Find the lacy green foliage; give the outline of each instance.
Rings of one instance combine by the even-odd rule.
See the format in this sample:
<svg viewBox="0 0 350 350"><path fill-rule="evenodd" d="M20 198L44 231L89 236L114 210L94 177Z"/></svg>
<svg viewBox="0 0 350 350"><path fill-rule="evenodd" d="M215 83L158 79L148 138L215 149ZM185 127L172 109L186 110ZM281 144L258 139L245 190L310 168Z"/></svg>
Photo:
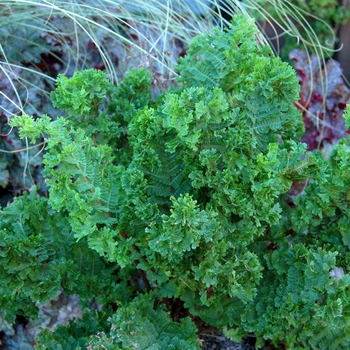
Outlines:
<svg viewBox="0 0 350 350"><path fill-rule="evenodd" d="M59 73L57 80L56 79L57 86L56 90L51 93L52 102L55 107L65 110L70 117L75 117L74 120L78 123L86 122L80 126L83 128L93 122L93 118L99 114L99 106L101 102L105 100L113 88L113 84L106 79L105 74L101 71L96 71L92 69L78 72L70 79ZM85 117L84 119L80 120L78 116Z"/></svg>
<svg viewBox="0 0 350 350"><path fill-rule="evenodd" d="M146 106L150 103L150 95L151 77L148 71L144 69L138 69L134 68L127 72L128 73L124 79L118 85L111 97L110 103L108 106L108 112L115 114L114 118L124 125L128 123L138 110Z"/></svg>
<svg viewBox="0 0 350 350"><path fill-rule="evenodd" d="M50 187L50 194L49 203L54 209L69 213L68 218L77 238L96 236L94 242L94 249L103 252L105 248L111 249L110 261L114 261L115 247L116 243L113 238L116 233L111 232L108 226L113 225L117 220L110 215L116 210L117 186L114 180L118 173L118 169L113 163L114 158L110 147L102 144L94 147L92 138L87 137L83 130L70 128L67 131L68 119L60 118L53 122L45 115L38 122L24 116L17 119L23 122L22 133L30 130L29 137L35 137L36 132L43 132L51 136L48 142L47 151L44 161L47 183ZM98 225L101 225L104 233L100 236Z"/></svg>
<svg viewBox="0 0 350 350"><path fill-rule="evenodd" d="M337 259L337 264L341 266L349 264L349 257L350 238L348 230L350 223L349 212L350 208L349 201L349 196L350 180L348 170L350 165L349 138L340 141L333 149L329 156L328 162L324 162L320 163L317 178L309 183L305 189L304 193L296 198L295 202L296 208L291 210L288 214L288 220L283 224L288 226L292 230L293 236L293 241L303 243L313 247L322 247L328 250L341 253Z"/></svg>
<svg viewBox="0 0 350 350"><path fill-rule="evenodd" d="M109 334L100 334L94 337L90 343L90 349L103 349L107 344L116 349L132 349L136 348L141 349L157 350L168 349L180 350L185 349L193 350L200 349L199 342L196 338L196 328L189 316L180 320L180 322L173 322L168 312L164 311L164 305L160 305L155 310L153 304L156 296L151 294L145 295L136 297L129 305L121 307L109 320L111 327Z"/></svg>
<svg viewBox="0 0 350 350"><path fill-rule="evenodd" d="M46 331L42 332L39 336L39 342L38 349L58 350L101 349L121 349L125 350L129 349L158 350L166 349L181 350L185 349L192 350L200 350L199 342L196 338L196 328L189 317L184 318L179 322L173 322L168 312L164 311L164 305L159 305L155 310L153 306L156 296L151 294L147 294L136 297L130 304L120 307L114 315L106 319L106 314L96 313L86 313L83 318L75 322L71 321L67 327L59 326L57 330L53 333Z"/></svg>
<svg viewBox="0 0 350 350"><path fill-rule="evenodd" d="M86 311L81 319L74 320L70 320L68 326L58 326L54 333L45 328L39 335L35 349L48 350L80 350L87 349L90 340L90 336L98 334L102 332L108 332L110 328L109 324L107 320L110 313L97 312Z"/></svg>
<svg viewBox="0 0 350 350"><path fill-rule="evenodd" d="M233 26L223 34L216 30L211 34L207 34L194 38L185 58L181 59L177 69L182 72L179 81L187 87L193 86L207 88L220 87L226 94L226 98L230 108L237 112L232 116L237 123L244 124L244 130L248 127L252 138L251 145L257 143L263 151L269 142L276 142L276 134L279 133L283 138L299 140L303 129L298 113L290 102L299 100L298 87L294 77L296 73L287 64L282 62L272 54L271 50L266 46L261 46L254 38L258 33L253 21L249 21L245 18L239 16Z"/></svg>
<svg viewBox="0 0 350 350"><path fill-rule="evenodd" d="M258 296L254 302L247 306L247 311L242 314L240 322L245 330L253 330L260 340L256 346L263 346L263 339L271 339L276 346L283 339L290 347L293 343L295 348L328 349L337 348L346 349L349 343L349 337L344 334L339 337L345 331L344 326L349 323L349 291L350 279L348 275L340 280L338 285L334 279L330 279L329 272L336 264L336 253L320 248L308 248L302 244L295 244L265 256L266 266L263 276L264 283L258 287Z"/></svg>
<svg viewBox="0 0 350 350"><path fill-rule="evenodd" d="M150 104L150 94L151 78L148 71L132 69L126 73L125 79L117 86L111 83L103 72L91 69L80 72L77 72L73 77L69 79L63 75L59 75L57 79L57 89L51 93L51 95L54 106L67 112L71 125L75 128L79 128L84 129L85 134L90 134L94 136L95 143L106 143L118 140L123 143L123 135L127 123L136 112L139 109ZM123 144L114 146L117 148L125 146L125 139Z"/></svg>
<svg viewBox="0 0 350 350"><path fill-rule="evenodd" d="M104 104L108 101L108 115L113 114L113 121L128 122L137 110L147 105L150 101L150 93L151 78L147 70L132 69L126 73L126 76L117 87L107 79L104 72L91 69L80 72L76 72L72 78L68 78L61 74L59 74L56 82L57 86L56 90L51 93L52 100L54 106L67 112L68 116L71 117L73 125L86 129L92 125L98 125L100 128L103 124L99 119Z"/></svg>
<svg viewBox="0 0 350 350"><path fill-rule="evenodd" d="M349 294L350 277L348 273L336 279L330 278L330 271L336 267L340 267L348 272L350 254L349 225L349 195L350 181L348 171L350 164L349 139L344 139L332 149L328 161L323 160L320 153L314 152L310 155L317 170L311 177L303 193L296 197L292 206L285 206L285 217L276 225L271 228L270 239L279 249L264 257L267 265L263 273L263 279L266 283L260 285L258 291L259 297L255 305L251 306L252 313L243 319L247 324L244 329L254 329L256 334L261 333L262 337L271 339L276 343L284 337L287 344L304 344L302 348L323 349L348 349L350 339L345 330L350 321ZM281 335L287 328L289 333ZM278 327L275 321L279 318ZM326 314L328 321L324 322Z"/></svg>
<svg viewBox="0 0 350 350"><path fill-rule="evenodd" d="M340 348L349 345L346 332L350 319L348 312L348 275L339 281L329 278L331 270L338 265L347 270L347 217L349 148L346 141L335 148L329 163L317 153L306 153L306 145L297 142L302 130L301 116L291 103L298 99L298 82L291 68L272 56L267 48L257 46L253 23L238 15L232 28L226 32L197 37L180 65L182 87L177 91L166 93L162 100L150 101L150 80L145 70L132 70L128 79L115 88L99 71L82 72L69 79L61 77L53 97L56 104L67 110L68 117L51 120L48 115L36 120L26 115L12 119L11 126L20 126L20 135L34 140L44 133L47 145L44 160L46 181L49 187L49 198L42 201L54 220L60 222L79 244L84 244L108 262L116 262L114 296L119 308L112 318L110 331L96 334L91 341L92 348L119 346L130 348L139 343L141 349L161 349L170 344L176 349L199 347L194 340L194 329L188 318L176 323L171 321L161 305L153 307L154 297L160 305L163 299L181 299L190 313L219 328L237 326L227 333L234 338L254 331L260 345L265 338L291 346L319 346L337 341ZM295 199L286 194L294 181L309 181L304 193ZM75 338L71 330L64 337L74 349L86 343L89 332ZM131 300L130 284L153 291ZM101 290L101 297L108 304L113 294ZM33 209L29 206L24 210L29 216ZM9 275L9 282L14 283L16 276ZM55 342L56 335L43 341ZM127 289L126 297L122 297L121 289ZM8 258L3 265L4 270L9 266ZM101 281L109 282L101 273ZM16 202L5 210L11 211ZM16 234L22 234L18 226Z"/></svg>
<svg viewBox="0 0 350 350"><path fill-rule="evenodd" d="M0 213L0 309L5 311L5 315L8 320L12 320L15 315L36 316L37 312L36 303L52 299L62 287L67 294L79 294L85 303L94 298L98 298L102 292L105 296L112 293L114 287L111 278L113 266L105 262L93 251L89 249L85 241L76 242L65 215L55 212L48 204L47 200L36 195L35 188L30 193L18 198Z"/></svg>

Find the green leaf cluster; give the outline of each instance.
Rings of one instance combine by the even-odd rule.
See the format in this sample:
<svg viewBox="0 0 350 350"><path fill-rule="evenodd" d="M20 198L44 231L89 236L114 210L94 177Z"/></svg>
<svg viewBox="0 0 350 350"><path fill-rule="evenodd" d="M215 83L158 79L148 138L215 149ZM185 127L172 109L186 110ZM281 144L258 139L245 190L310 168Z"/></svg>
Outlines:
<svg viewBox="0 0 350 350"><path fill-rule="evenodd" d="M3 307L11 315L22 310L24 314L34 315L33 302L53 296L61 285L69 293L81 295L84 301L98 296L105 308L117 304L117 311L110 318L110 330L92 314L65 330L61 328L52 336L46 333L40 341L54 347L59 336L64 338L66 348L78 349L87 345L93 348L132 348L136 345L143 349L197 349L195 327L188 317L178 323L171 320L163 305L164 300L180 300L187 312L227 332L232 338L254 332L260 345L266 340L291 346L331 348L331 343L344 348L350 344L346 332L350 319L348 312L348 274L339 280L329 277L336 266L348 272L348 189L349 147L347 139L334 148L329 160L325 160L318 152L306 153L306 145L298 142L303 130L301 115L293 105L298 98L299 85L292 68L273 56L268 48L257 43L254 24L241 15L236 17L231 29L197 37L179 65L181 87L156 99L151 98L151 81L146 70L132 70L122 83L114 87L102 72L91 70L79 73L69 79L62 76L57 80L57 89L52 95L55 105L67 111L67 116L52 120L47 115L37 120L25 115L13 118L10 125L20 127L20 135L33 141L41 135L45 137L44 174L49 190L49 198L37 198L34 192L17 200L2 212L6 225L11 222L11 233L2 228L1 244ZM19 278L23 279L20 297L23 302L18 308L13 290ZM295 183L304 181L305 191L294 197L288 192ZM77 249L88 262L79 264ZM43 291L40 281L52 293L43 295ZM28 258L19 260L24 251ZM68 251L62 256L62 247ZM135 290L143 294L136 297Z"/></svg>
<svg viewBox="0 0 350 350"><path fill-rule="evenodd" d="M76 242L68 221L64 215L55 211L49 206L46 198L37 196L35 187L31 192L15 199L13 203L0 212L0 307L5 313L5 317L9 320L13 320L16 315L36 317L38 304L51 299L57 295L61 288L68 294L79 295L83 303L87 304L92 299L99 299L103 293L103 302L106 296L115 294L112 275L114 268L112 264L102 260L96 252L88 248L86 240Z"/></svg>
<svg viewBox="0 0 350 350"><path fill-rule="evenodd" d="M54 333L47 329L43 329L40 333L37 340L36 348L43 350L80 350L87 349L90 341L90 336L100 334L103 332L108 332L110 329L108 318L111 313L109 310L107 312L89 311L85 312L82 318L75 320L69 320L68 326L58 326Z"/></svg>
<svg viewBox="0 0 350 350"><path fill-rule="evenodd" d="M164 308L164 304L154 309L155 295L154 293L136 296L127 306L120 307L115 314L107 319L105 314L99 313L86 313L83 318L75 322L71 321L67 327L59 326L57 330L53 333L47 331L40 333L38 349L56 350L57 349L67 350L94 349L117 349L130 350L135 349L160 350L164 349L181 350L185 349L194 350L200 350L199 342L196 338L196 328L189 317L184 318L179 322L173 322L168 312Z"/></svg>

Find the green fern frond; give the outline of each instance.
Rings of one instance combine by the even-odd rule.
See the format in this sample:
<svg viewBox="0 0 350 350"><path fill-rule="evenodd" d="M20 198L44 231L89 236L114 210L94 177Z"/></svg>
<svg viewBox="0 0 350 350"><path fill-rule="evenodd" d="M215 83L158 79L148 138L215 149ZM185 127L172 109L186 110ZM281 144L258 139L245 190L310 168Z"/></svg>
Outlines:
<svg viewBox="0 0 350 350"><path fill-rule="evenodd" d="M80 295L84 303L95 297L103 290L112 292L112 283L111 275L112 271L100 257L88 247L87 242L83 240L77 243L71 230L67 216L52 210L46 198L38 197L36 188L32 188L30 194L26 193L12 203L0 213L0 306L2 310L6 310L6 317L11 320L17 315L22 314L29 316L36 317L38 311L36 307L39 302L43 302L56 296L61 287L68 294Z"/></svg>

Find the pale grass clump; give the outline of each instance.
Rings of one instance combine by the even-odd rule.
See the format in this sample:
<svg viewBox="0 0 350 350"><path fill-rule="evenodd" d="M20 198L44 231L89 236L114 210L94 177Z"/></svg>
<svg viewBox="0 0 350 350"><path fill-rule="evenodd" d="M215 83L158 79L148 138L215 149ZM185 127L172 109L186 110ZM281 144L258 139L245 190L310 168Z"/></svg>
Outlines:
<svg viewBox="0 0 350 350"><path fill-rule="evenodd" d="M276 39L283 35L291 35L307 49L311 47L320 59L320 65L334 51L332 43L321 43L313 29L305 17L316 17L286 1L268 1L280 18L277 24L264 3L258 0L228 0L224 2L219 0L198 0L194 1L176 0L135 0L131 6L127 0L112 1L108 0L92 1L63 1L51 0L41 1L15 0L2 2L0 9L2 20L2 32L6 32L6 27L17 28L2 38L1 54L2 58L0 67L4 74L13 76L7 80L12 84L13 96L6 96L13 102L13 108L1 107L7 113L22 113L30 98L17 90L26 90L28 96L30 87L39 89L41 93L47 94L46 88L32 85L31 75L37 75L53 84L55 78L44 72L43 67L35 66L35 50L56 61L57 71L64 74L72 75L75 71L91 67L91 52L88 52L89 47L94 46L95 56L99 56L101 64L113 81L118 82L130 66L150 66L161 79L174 79L176 75L175 68L179 53L176 47L179 42L185 50L192 38L201 33L210 32L215 25L223 28L231 23L228 18L242 12L247 16L259 16L265 20L258 23L262 34L260 38L261 42L268 43L271 38L264 37L264 29L267 23L276 33ZM19 49L6 47L7 42L12 43L19 35L27 47ZM307 37L302 37L295 23L300 23L306 28ZM27 71L28 77L19 77L16 82L17 70ZM279 40L276 40L277 46L271 48L279 54ZM23 61L27 62L32 58L30 67L22 65ZM332 28L328 29L335 40ZM120 56L116 65L116 53ZM28 57L28 48L32 49ZM1 96L6 99L4 92Z"/></svg>

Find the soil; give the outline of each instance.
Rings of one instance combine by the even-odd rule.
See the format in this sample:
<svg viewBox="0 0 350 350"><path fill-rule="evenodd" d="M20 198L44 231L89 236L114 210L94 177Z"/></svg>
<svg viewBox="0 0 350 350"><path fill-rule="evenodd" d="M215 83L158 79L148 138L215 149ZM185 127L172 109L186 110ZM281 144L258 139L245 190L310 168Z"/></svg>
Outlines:
<svg viewBox="0 0 350 350"><path fill-rule="evenodd" d="M220 333L216 335L204 336L200 336L200 340L202 341L201 348L204 350L254 350L255 348L254 346L248 343L237 343L230 340L224 336L220 335Z"/></svg>
<svg viewBox="0 0 350 350"><path fill-rule="evenodd" d="M199 334L199 338L201 345L201 349L206 350L254 350L256 349L254 345L255 341L254 337L245 337L241 343L235 342L224 336L224 334L212 327L208 326L207 329L205 328L202 329Z"/></svg>

